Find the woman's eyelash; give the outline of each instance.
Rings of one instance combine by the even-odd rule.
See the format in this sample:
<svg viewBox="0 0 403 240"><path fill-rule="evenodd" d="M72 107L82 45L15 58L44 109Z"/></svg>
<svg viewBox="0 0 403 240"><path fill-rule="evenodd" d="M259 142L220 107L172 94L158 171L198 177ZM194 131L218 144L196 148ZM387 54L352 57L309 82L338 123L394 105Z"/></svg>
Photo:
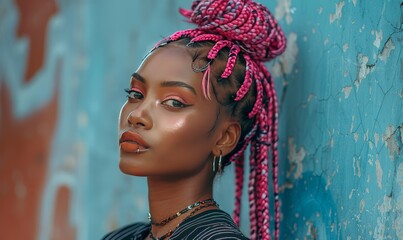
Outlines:
<svg viewBox="0 0 403 240"><path fill-rule="evenodd" d="M178 109L187 107L192 106L192 104L188 104L178 99L174 98L169 98L163 101L162 100L162 104L169 106L169 107ZM129 99L136 100L143 99L144 96L143 95L140 90L131 89L129 88L125 88L124 90L127 94L127 98Z"/></svg>
<svg viewBox="0 0 403 240"><path fill-rule="evenodd" d="M139 91L127 88L123 90L127 93L127 97L130 98L135 99L139 99L143 98L143 96L141 92Z"/></svg>
<svg viewBox="0 0 403 240"><path fill-rule="evenodd" d="M128 94L129 94L134 90L132 90L129 88L125 88L124 91Z"/></svg>
<svg viewBox="0 0 403 240"><path fill-rule="evenodd" d="M193 105L190 104L187 104L180 101L176 99L168 99L162 102L164 103L164 104L174 108L185 108Z"/></svg>

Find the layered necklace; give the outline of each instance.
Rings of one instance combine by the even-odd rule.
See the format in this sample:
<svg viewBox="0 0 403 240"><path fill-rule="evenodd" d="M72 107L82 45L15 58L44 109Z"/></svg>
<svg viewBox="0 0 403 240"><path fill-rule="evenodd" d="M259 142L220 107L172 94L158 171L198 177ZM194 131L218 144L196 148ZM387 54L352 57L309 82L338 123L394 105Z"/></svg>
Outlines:
<svg viewBox="0 0 403 240"><path fill-rule="evenodd" d="M151 229L149 235L152 240L163 240L169 238L182 222L191 217L197 212L202 209L207 207L214 206L219 206L212 198L196 202L179 211L171 216L168 217L159 222L155 222L153 221L150 213L148 214L148 218L151 225L158 226L163 226L180 216L189 211L193 209L193 211L185 218L179 223L177 224L175 228L167 232L167 233L160 237L155 237L152 232Z"/></svg>

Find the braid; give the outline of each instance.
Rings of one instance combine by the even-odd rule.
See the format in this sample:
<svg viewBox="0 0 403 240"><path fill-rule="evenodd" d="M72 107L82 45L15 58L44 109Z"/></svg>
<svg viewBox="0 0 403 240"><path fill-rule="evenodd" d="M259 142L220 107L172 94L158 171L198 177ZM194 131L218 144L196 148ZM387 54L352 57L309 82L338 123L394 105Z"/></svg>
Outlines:
<svg viewBox="0 0 403 240"><path fill-rule="evenodd" d="M231 46L232 44L233 43L227 40L220 40L212 47L208 54L208 58L211 59L212 59L216 58L220 50L227 46Z"/></svg>
<svg viewBox="0 0 403 240"><path fill-rule="evenodd" d="M246 73L245 78L243 83L237 92L236 95L235 101L238 101L242 99L248 91L251 85L252 85L252 80L251 66L251 61L247 54L244 57L246 61L246 70L245 68Z"/></svg>
<svg viewBox="0 0 403 240"><path fill-rule="evenodd" d="M257 239L258 233L258 228L257 230L258 225L257 210L256 204L257 206L257 196L257 192L255 188L256 186L256 167L257 169L256 162L256 145L254 140L251 141L250 152L250 157L249 161L250 167L249 184L248 188L249 200L249 207L250 213L249 217L250 223L250 238L253 239Z"/></svg>
<svg viewBox="0 0 403 240"><path fill-rule="evenodd" d="M211 99L210 94L210 84L214 88L214 84L219 84L227 94L215 95L218 102L227 108L233 118L239 121L242 127L240 140L235 148L224 160L224 166L235 161L235 175L236 179L234 221L239 226L244 176L244 153L250 143L250 154L249 160L250 170L248 187L250 215L250 239L271 239L270 226L268 174L270 168L269 151L271 155L274 201L274 239L279 239L280 215L280 209L278 179L278 152L277 148L278 134L278 109L274 84L264 62L272 59L284 51L286 42L283 32L267 8L262 5L251 0L194 0L190 10L180 9L180 13L198 26L196 28L176 32L163 41L167 43L177 41L179 45L185 43L189 47L196 48L200 47L209 48L206 57L206 65L200 68L193 68L194 71L203 72L202 87L203 93L207 99ZM211 76L217 81L211 83ZM220 81L225 78L229 81ZM220 61L225 63L220 65Z"/></svg>
<svg viewBox="0 0 403 240"><path fill-rule="evenodd" d="M236 63L237 56L240 51L240 48L236 45L232 45L230 51L228 61L225 68L223 73L221 76L221 78L228 78L231 74Z"/></svg>
<svg viewBox="0 0 403 240"><path fill-rule="evenodd" d="M235 162L235 177L236 181L235 194L235 207L233 215L234 222L239 226L240 224L240 219L241 201L243 188L244 174L244 157L242 154Z"/></svg>
<svg viewBox="0 0 403 240"><path fill-rule="evenodd" d="M173 34L169 37L169 40L174 41L176 41L185 36L189 37L193 37L192 38L201 34L203 32L196 29L188 29L190 30L186 30L178 31Z"/></svg>
<svg viewBox="0 0 403 240"><path fill-rule="evenodd" d="M213 34L203 34L198 36L197 36L192 39L191 43L195 42L206 41L212 41L217 42L221 40L222 40L222 36L217 35Z"/></svg>
<svg viewBox="0 0 403 240"><path fill-rule="evenodd" d="M256 158L257 162L257 168L256 172L257 186L256 190L259 198L256 200L257 204L258 212L258 221L260 224L259 229L262 239L266 239L270 238L270 234L269 221L270 221L269 214L269 208L268 185L268 181L267 177L268 173L268 145L266 144L268 139L267 128L267 113L265 109L263 109L258 116L257 115L260 127L260 131L257 135L256 140L256 146L257 154Z"/></svg>
<svg viewBox="0 0 403 240"><path fill-rule="evenodd" d="M258 112L260 112L263 106L262 105L263 98L262 94L258 94L254 105L252 111L248 114L249 118L253 118ZM262 85L261 81L256 81L257 91L258 93L262 93L263 91Z"/></svg>
<svg viewBox="0 0 403 240"><path fill-rule="evenodd" d="M278 179L278 148L277 150L278 144L278 108L277 97L275 91L274 85L272 81L270 81L265 84L266 92L270 93L269 100L270 98L269 107L269 118L271 129L269 132L269 139L272 143L271 152L272 150L272 167L273 175L272 173L273 183L274 200L275 202L274 206L275 208L275 235L278 240L279 236L280 214L279 192ZM268 72L266 68L263 68L263 73L267 79L271 79L270 73Z"/></svg>

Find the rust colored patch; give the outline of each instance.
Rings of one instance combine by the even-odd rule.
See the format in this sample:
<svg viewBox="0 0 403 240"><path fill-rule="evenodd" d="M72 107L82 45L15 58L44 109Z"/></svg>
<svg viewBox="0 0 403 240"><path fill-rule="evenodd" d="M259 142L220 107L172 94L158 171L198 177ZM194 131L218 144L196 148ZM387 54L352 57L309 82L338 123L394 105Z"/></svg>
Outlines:
<svg viewBox="0 0 403 240"><path fill-rule="evenodd" d="M0 104L1 109L0 122L0 174L1 178L0 185L0 226L6 226L2 231L2 236L9 237L13 239L35 239L37 235L38 226L42 193L48 165L49 154L51 147L58 115L58 91L55 92L51 100L40 109L23 119L17 119L13 114L13 105L6 84L0 85ZM55 72L56 89L58 89L59 78L61 71L61 63L60 61Z"/></svg>
<svg viewBox="0 0 403 240"><path fill-rule="evenodd" d="M76 239L76 233L74 228L70 225L69 218L70 214L69 212L71 204L71 193L70 189L66 186L61 186L58 191L56 201L56 205L54 210L53 221L52 234L50 239L55 240L71 240Z"/></svg>
<svg viewBox="0 0 403 240"><path fill-rule="evenodd" d="M29 41L28 57L24 77L24 82L29 82L32 78L42 67L44 63L48 25L50 18L58 12L57 6L55 0L14 0L19 11L19 23L17 29L17 37L27 37Z"/></svg>

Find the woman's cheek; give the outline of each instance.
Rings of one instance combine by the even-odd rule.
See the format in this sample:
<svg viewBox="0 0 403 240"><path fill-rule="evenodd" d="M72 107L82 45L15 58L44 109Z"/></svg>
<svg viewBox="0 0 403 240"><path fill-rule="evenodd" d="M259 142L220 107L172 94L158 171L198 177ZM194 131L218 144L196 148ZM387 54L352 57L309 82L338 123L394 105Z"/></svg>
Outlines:
<svg viewBox="0 0 403 240"><path fill-rule="evenodd" d="M183 115L177 114L176 116L172 115L163 120L160 118L163 122L160 123L160 126L163 126L163 130L161 129L164 133L171 135L173 139L181 140L184 141L188 141L192 139L192 137L196 137L202 135L208 131L206 121L203 121L200 116L192 114Z"/></svg>

